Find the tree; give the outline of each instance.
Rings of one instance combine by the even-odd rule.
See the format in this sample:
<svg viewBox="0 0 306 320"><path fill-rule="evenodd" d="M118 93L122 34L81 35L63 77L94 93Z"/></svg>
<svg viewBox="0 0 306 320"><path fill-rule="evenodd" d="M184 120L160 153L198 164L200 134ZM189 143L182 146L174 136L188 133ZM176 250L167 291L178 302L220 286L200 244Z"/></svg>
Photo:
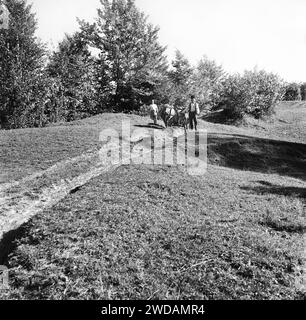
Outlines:
<svg viewBox="0 0 306 320"><path fill-rule="evenodd" d="M83 35L92 46L100 51L97 63L98 69L99 94L103 102L120 110L130 110L137 109L142 103L147 101L155 95L157 90L164 78L167 68L167 62L164 53L165 49L158 42L158 28L147 22L147 18L144 13L138 10L133 0L101 0L101 7L98 11L98 16L96 21L93 25L80 20L81 28Z"/></svg>
<svg viewBox="0 0 306 320"><path fill-rule="evenodd" d="M10 13L8 29L0 29L0 113L1 127L14 128L38 125L41 121L43 109L41 102L41 95L37 96L37 89L38 85L44 77L43 69L45 62L45 47L35 38L36 24L35 15L31 12L32 8L27 4L26 0L6 0L6 5Z"/></svg>
<svg viewBox="0 0 306 320"><path fill-rule="evenodd" d="M301 89L299 84L295 83L291 83L287 84L285 89L286 89L285 95L284 97L284 101L300 101L301 99Z"/></svg>
<svg viewBox="0 0 306 320"><path fill-rule="evenodd" d="M215 107L218 102L220 95L222 91L222 82L225 76L225 73L222 66L217 65L215 61L211 60L210 61L205 55L200 61L194 73L192 81L193 92L195 93L199 102L202 107L206 105L210 107Z"/></svg>
<svg viewBox="0 0 306 320"><path fill-rule="evenodd" d="M52 89L50 93L50 100L49 113L53 113L52 117L56 122L60 119L70 121L97 113L96 94L95 85L96 87L95 74L95 62L89 51L87 44L80 33L76 33L71 36L67 35L59 45L58 50L51 55L49 63L47 67L47 71L49 75L53 80Z"/></svg>
<svg viewBox="0 0 306 320"><path fill-rule="evenodd" d="M186 104L189 98L191 91L192 78L193 70L189 62L178 49L175 54L175 58L172 62L172 70L170 70L168 74L171 85L171 102L176 105L181 106Z"/></svg>

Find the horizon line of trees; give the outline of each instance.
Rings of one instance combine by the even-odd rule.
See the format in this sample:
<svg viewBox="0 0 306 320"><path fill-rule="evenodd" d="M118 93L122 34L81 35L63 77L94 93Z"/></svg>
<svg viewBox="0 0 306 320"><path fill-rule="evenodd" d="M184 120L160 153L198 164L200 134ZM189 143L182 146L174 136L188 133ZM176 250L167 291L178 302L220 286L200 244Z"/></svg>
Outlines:
<svg viewBox="0 0 306 320"><path fill-rule="evenodd" d="M287 83L286 88L284 89L286 89L283 101L305 101L306 99L306 83L299 83L293 82L291 83Z"/></svg>
<svg viewBox="0 0 306 320"><path fill-rule="evenodd" d="M35 36L37 21L27 0L6 0L5 4L10 13L9 29L0 28L0 128L10 129L28 127L41 127L53 122L64 121L71 121L108 111L117 112L133 112L139 110L142 105L149 103L151 99L180 106L187 104L191 94L196 95L201 107L209 109L225 107L229 119L237 120L247 114L258 117L270 114L278 101L297 97L295 93L299 90L298 98L305 100L306 85L287 84L276 75L265 71L247 71L243 74L227 74L220 65L204 56L196 66L192 66L180 51L176 52L174 59L170 66L165 55L166 48L160 45L158 39L159 28L148 22L147 16L136 7L134 0L102 0L94 24L79 20L80 30L71 35L67 34L59 44L57 50L51 53ZM94 48L98 55L91 54Z"/></svg>

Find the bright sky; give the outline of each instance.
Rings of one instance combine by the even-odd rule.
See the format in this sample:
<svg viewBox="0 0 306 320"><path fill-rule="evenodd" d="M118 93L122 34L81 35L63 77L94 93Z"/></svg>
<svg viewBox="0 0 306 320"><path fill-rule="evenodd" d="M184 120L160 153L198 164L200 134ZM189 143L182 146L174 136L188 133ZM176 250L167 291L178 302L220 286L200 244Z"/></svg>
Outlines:
<svg viewBox="0 0 306 320"><path fill-rule="evenodd" d="M149 21L160 26L160 42L168 47L167 53L171 59L175 49L179 49L194 65L204 54L222 64L227 72L241 72L246 69L252 69L256 66L260 69L276 72L287 81L306 81L306 0L136 0L137 6L149 16ZM76 17L91 21L96 15L96 10L99 5L99 0L29 0L34 6L37 16L39 25L38 36L54 46L61 40L65 32L70 33L78 29Z"/></svg>

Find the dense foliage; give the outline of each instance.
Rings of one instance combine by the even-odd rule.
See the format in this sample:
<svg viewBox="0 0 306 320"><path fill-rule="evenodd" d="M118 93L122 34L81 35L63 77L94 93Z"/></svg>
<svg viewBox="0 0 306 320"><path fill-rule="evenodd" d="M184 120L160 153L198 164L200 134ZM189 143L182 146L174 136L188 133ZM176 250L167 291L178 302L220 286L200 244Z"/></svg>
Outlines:
<svg viewBox="0 0 306 320"><path fill-rule="evenodd" d="M7 0L6 3L10 13L9 29L0 29L0 120L2 128L15 128L31 126L38 126L42 124L44 108L45 84L46 79L44 74L45 52L44 46L35 38L36 24L35 16L31 11L31 6L26 3L26 0Z"/></svg>
<svg viewBox="0 0 306 320"><path fill-rule="evenodd" d="M223 82L225 78L225 73L222 67L216 64L216 62L207 58L208 57L203 57L198 64L194 72L192 80L193 82L192 89L193 87L193 92L202 108L205 107L209 109L214 108L219 102L223 87Z"/></svg>
<svg viewBox="0 0 306 320"><path fill-rule="evenodd" d="M147 22L147 18L144 13L138 10L133 0L115 0L117 1L101 0L101 7L98 11L98 17L95 24L91 24L81 21L81 28L84 36L93 47L99 50L99 55L97 61L98 70L99 94L102 104L109 105L118 110L131 110L138 109L141 104L149 101L152 97L156 95L159 87L163 82L167 69L167 62L164 52L165 49L158 42L158 33L159 29Z"/></svg>
<svg viewBox="0 0 306 320"><path fill-rule="evenodd" d="M295 83L291 83L286 85L285 90L284 100L287 101L299 101L302 99L301 96L301 88L299 84Z"/></svg>
<svg viewBox="0 0 306 320"><path fill-rule="evenodd" d="M191 94L196 96L202 110L213 110L220 107L225 109L225 116L232 120L240 119L246 114L256 117L261 117L272 112L274 106L283 96L283 83L276 75L261 71L250 71L240 75L227 75L221 66L204 56L194 68L187 59L178 49L170 66L165 55L165 48L159 44L158 37L159 29L148 22L147 16L136 7L134 0L102 0L95 23L80 21L80 30L72 35L66 35L54 53L48 54L43 44L36 38L35 33L37 24L31 6L27 4L27 0L5 0L5 16L0 27L0 128L13 128L43 126L51 122L70 121L107 111L134 112L154 99L160 104L170 103L183 108L187 105ZM289 84L286 88L284 100L306 100L306 85Z"/></svg>
<svg viewBox="0 0 306 320"><path fill-rule="evenodd" d="M242 75L229 75L223 82L223 87L219 102L219 105L221 105L225 108L227 117L232 120L237 120L243 118L244 115L250 115L259 118L266 115L271 114L276 103L282 99L284 92L284 86L282 80L276 75L262 71L247 71Z"/></svg>
<svg viewBox="0 0 306 320"><path fill-rule="evenodd" d="M178 106L182 106L186 105L189 96L191 92L191 84L192 79L193 69L189 62L180 51L177 50L175 56L174 60L172 62L172 69L168 72L169 86L168 96L169 96L170 103L174 104Z"/></svg>
<svg viewBox="0 0 306 320"><path fill-rule="evenodd" d="M222 91L223 85L222 81L224 80L225 74L221 66L217 65L215 61L211 60L204 56L195 68L191 66L188 60L181 52L177 50L174 60L172 62L172 69L168 72L169 86L167 91L170 102L179 106L185 106L188 104L191 95L195 95L201 108L206 108L210 109L216 105L220 99L220 95Z"/></svg>
<svg viewBox="0 0 306 320"><path fill-rule="evenodd" d="M78 32L71 36L66 35L65 39L60 43L57 51L50 57L50 61L47 67L47 71L52 80L52 88L50 88L50 93L48 101L48 111L51 118L55 121L63 120L70 121L97 113L97 102L95 72L95 62L89 51L88 47L86 43Z"/></svg>

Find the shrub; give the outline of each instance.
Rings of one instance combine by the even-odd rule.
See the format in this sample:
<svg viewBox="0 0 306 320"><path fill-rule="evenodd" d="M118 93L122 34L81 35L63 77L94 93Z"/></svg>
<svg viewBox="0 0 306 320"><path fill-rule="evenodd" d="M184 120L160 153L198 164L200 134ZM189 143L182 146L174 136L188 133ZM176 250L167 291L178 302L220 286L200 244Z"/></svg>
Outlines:
<svg viewBox="0 0 306 320"><path fill-rule="evenodd" d="M286 91L284 97L284 101L301 101L302 97L301 96L301 88L299 84L293 83L289 83L291 84L287 84L285 89Z"/></svg>
<svg viewBox="0 0 306 320"><path fill-rule="evenodd" d="M247 71L242 75L229 75L223 82L223 87L219 102L219 105L224 106L226 117L230 120L237 120L242 119L244 115L248 114L254 117L259 118L272 113L277 102L283 99L282 98L284 93L284 86L282 80L277 75L263 71Z"/></svg>

